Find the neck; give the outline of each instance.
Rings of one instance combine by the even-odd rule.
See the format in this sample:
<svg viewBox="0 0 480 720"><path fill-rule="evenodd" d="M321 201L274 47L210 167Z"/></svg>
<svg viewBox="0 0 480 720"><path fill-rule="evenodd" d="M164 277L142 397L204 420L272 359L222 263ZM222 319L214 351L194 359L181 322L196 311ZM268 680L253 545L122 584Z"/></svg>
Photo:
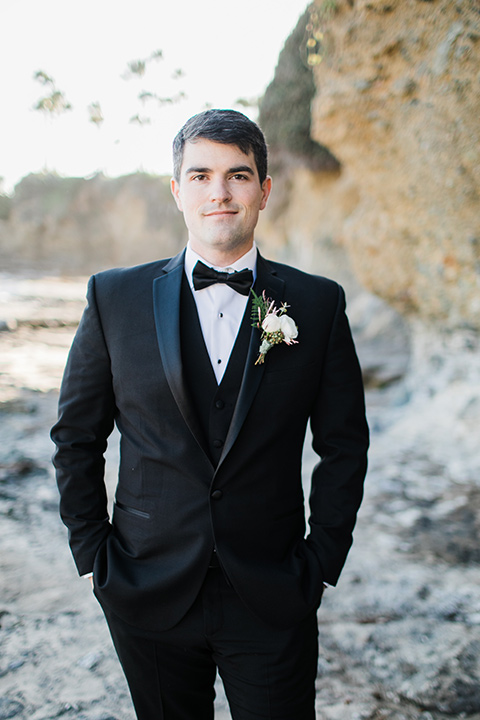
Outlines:
<svg viewBox="0 0 480 720"><path fill-rule="evenodd" d="M190 240L190 245L193 251L210 265L218 267L227 267L233 264L251 250L253 246L253 238L251 242L248 246L244 245L241 247L229 249L223 248L199 247Z"/></svg>

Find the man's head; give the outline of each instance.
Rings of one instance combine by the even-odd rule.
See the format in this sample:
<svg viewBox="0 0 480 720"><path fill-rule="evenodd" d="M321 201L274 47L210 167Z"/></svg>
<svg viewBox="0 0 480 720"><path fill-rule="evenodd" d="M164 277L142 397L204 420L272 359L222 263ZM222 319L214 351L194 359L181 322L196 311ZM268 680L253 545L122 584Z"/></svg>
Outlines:
<svg viewBox="0 0 480 720"><path fill-rule="evenodd" d="M271 178L266 174L266 147L264 137L258 126L240 113L229 110L209 110L194 117L186 123L174 140L175 173L171 183L172 192L179 210L183 213L189 236L190 245L201 257L214 265L226 267L244 255L253 245L255 229L260 211L265 208L271 188Z"/></svg>
<svg viewBox="0 0 480 720"><path fill-rule="evenodd" d="M174 170L173 175L176 181L180 181L180 175L186 142L194 142L200 139L206 139L218 143L235 145L246 155L252 152L254 157L261 185L267 176L267 147L263 133L257 125L243 114L234 110L220 109L212 109L200 113L189 119L177 134L173 142L173 158Z"/></svg>

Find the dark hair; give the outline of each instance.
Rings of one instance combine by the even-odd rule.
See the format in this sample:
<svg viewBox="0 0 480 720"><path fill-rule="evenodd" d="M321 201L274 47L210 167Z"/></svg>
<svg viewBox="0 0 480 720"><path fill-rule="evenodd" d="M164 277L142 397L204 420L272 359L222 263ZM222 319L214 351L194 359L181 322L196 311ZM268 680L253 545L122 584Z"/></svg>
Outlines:
<svg viewBox="0 0 480 720"><path fill-rule="evenodd" d="M263 133L256 123L252 121L242 113L233 110L215 109L209 109L194 116L188 120L177 134L173 142L173 154L174 178L179 182L185 144L187 141L192 142L200 138L208 139L214 142L236 145L244 154L253 153L261 185L267 176L267 147Z"/></svg>

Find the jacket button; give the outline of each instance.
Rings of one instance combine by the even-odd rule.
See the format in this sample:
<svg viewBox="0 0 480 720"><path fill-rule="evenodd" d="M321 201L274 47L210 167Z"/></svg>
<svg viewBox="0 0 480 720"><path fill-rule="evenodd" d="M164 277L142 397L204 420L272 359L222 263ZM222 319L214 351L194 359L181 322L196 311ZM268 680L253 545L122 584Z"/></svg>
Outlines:
<svg viewBox="0 0 480 720"><path fill-rule="evenodd" d="M223 494L221 490L216 490L212 492L211 497L212 499L216 500L220 500L223 496Z"/></svg>
<svg viewBox="0 0 480 720"><path fill-rule="evenodd" d="M224 401L220 400L217 400L215 403L215 407L220 410L224 408L225 406L225 405Z"/></svg>
<svg viewBox="0 0 480 720"><path fill-rule="evenodd" d="M221 448L223 445L223 441L219 439L215 439L217 440L213 440L213 446L216 448Z"/></svg>

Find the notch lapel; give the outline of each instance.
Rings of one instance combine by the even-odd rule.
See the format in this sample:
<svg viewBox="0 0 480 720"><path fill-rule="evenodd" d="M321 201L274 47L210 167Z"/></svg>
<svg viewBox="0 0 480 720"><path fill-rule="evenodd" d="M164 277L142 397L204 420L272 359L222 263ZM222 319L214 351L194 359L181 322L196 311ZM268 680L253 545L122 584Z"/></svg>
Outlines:
<svg viewBox="0 0 480 720"><path fill-rule="evenodd" d="M180 327L180 308L181 286L184 269L184 250L176 256L162 269L164 274L154 279L153 284L153 292L154 312L157 340L166 377L171 391L182 415L187 425L211 466L212 466L203 444L203 434L189 396L184 378L181 354Z"/></svg>
<svg viewBox="0 0 480 720"><path fill-rule="evenodd" d="M259 352L261 332L258 328L252 327L248 352L239 394L228 433L225 442L222 454L217 467L218 469L231 449L237 438L258 389L263 376L265 364L255 365ZM284 280L278 277L267 261L258 252L257 261L257 275L254 287L256 293L260 294L265 290L266 297L275 301L277 307L283 302L285 286ZM246 312L250 313L251 302L248 303Z"/></svg>

